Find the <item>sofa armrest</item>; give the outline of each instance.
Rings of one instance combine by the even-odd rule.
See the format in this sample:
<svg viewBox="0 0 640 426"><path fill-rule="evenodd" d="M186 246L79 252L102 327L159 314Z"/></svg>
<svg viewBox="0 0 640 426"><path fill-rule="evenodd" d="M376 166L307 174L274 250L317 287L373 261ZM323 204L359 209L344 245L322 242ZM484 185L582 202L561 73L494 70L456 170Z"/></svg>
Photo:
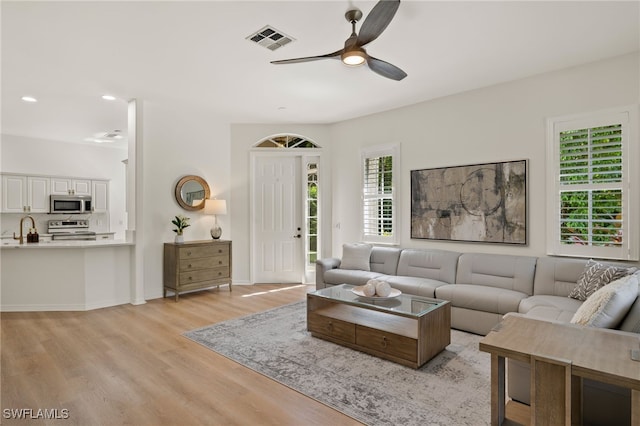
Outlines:
<svg viewBox="0 0 640 426"><path fill-rule="evenodd" d="M337 258L326 258L316 260L316 289L321 289L326 287L326 284L324 280L324 276L325 272L329 270L338 268L341 264L341 260Z"/></svg>

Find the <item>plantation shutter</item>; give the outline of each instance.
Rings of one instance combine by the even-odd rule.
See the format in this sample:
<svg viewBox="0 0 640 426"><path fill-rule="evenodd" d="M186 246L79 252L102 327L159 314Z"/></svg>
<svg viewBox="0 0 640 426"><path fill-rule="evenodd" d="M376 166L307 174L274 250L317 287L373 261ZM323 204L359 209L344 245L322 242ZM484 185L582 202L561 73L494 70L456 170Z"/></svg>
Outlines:
<svg viewBox="0 0 640 426"><path fill-rule="evenodd" d="M552 155L553 173L555 184L551 191L550 212L553 216L549 222L554 228L550 235L549 254L620 259L628 259L638 255L633 253L631 221L629 217L629 206L632 202L628 167L629 147L629 114L622 113L572 120L558 120L551 125L553 133ZM637 225L633 231L637 233Z"/></svg>
<svg viewBox="0 0 640 426"><path fill-rule="evenodd" d="M389 243L396 243L396 200L395 169L397 150L392 147L384 150L370 151L363 153L362 175L363 179L363 201L362 228L363 240L368 242Z"/></svg>

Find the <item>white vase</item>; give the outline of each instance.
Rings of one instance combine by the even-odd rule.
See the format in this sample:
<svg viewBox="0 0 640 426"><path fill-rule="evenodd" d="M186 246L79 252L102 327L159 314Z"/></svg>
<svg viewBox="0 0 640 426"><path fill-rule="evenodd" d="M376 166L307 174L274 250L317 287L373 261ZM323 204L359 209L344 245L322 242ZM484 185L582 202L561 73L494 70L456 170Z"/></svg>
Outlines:
<svg viewBox="0 0 640 426"><path fill-rule="evenodd" d="M184 243L184 238L182 234L176 234L175 238L175 242L176 244L180 244Z"/></svg>

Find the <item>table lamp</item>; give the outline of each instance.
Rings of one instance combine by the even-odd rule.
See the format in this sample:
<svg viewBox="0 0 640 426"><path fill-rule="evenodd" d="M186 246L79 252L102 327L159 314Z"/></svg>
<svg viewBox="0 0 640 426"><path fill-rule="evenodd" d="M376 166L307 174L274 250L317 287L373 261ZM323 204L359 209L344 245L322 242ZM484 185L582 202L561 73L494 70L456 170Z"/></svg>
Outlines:
<svg viewBox="0 0 640 426"><path fill-rule="evenodd" d="M203 211L204 214L214 216L214 224L210 231L211 237L214 239L218 239L222 236L222 231L221 227L217 224L217 215L223 215L227 213L226 200L210 199L206 199Z"/></svg>

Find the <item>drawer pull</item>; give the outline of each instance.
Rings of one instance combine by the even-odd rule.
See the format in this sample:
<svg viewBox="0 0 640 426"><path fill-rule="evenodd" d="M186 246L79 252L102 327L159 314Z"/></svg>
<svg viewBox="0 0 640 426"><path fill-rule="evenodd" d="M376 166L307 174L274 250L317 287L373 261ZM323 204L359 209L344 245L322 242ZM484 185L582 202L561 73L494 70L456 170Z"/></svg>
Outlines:
<svg viewBox="0 0 640 426"><path fill-rule="evenodd" d="M191 275L190 277L189 275L188 280L192 280L193 279Z"/></svg>
<svg viewBox="0 0 640 426"><path fill-rule="evenodd" d="M223 274L220 272L218 272L219 277L221 275Z"/></svg>
<svg viewBox="0 0 640 426"><path fill-rule="evenodd" d="M221 261L219 261L220 266L223 262Z"/></svg>
<svg viewBox="0 0 640 426"><path fill-rule="evenodd" d="M329 322L326 327L327 331L332 332L333 332L334 326L333 328L333 323L331 322Z"/></svg>
<svg viewBox="0 0 640 426"><path fill-rule="evenodd" d="M384 336L382 337L382 341L381 345L383 348L387 348L388 341L387 340L386 336Z"/></svg>
<svg viewBox="0 0 640 426"><path fill-rule="evenodd" d="M192 268L192 264L190 264L189 263L188 268Z"/></svg>
<svg viewBox="0 0 640 426"><path fill-rule="evenodd" d="M191 256L192 252L190 251L188 251L187 254L187 256Z"/></svg>

